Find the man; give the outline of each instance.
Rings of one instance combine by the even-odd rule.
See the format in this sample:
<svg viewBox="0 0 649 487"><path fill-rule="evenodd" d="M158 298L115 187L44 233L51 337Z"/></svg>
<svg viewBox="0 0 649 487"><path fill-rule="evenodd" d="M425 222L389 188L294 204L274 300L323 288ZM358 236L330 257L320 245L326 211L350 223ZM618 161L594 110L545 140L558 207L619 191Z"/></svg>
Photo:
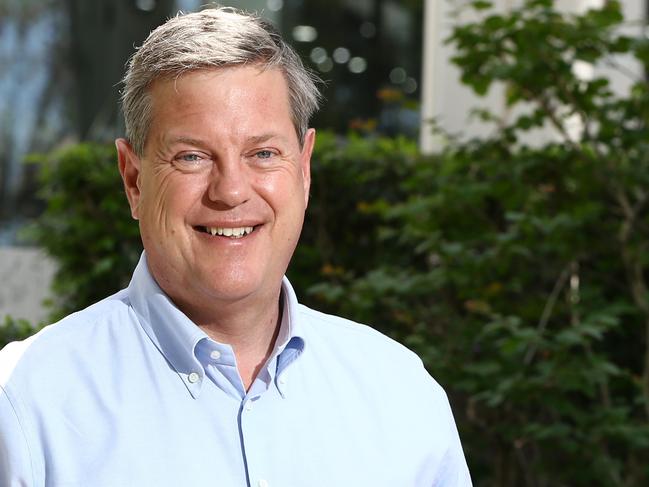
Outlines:
<svg viewBox="0 0 649 487"><path fill-rule="evenodd" d="M413 353L372 329L300 306L284 274L300 234L309 193L311 155L316 134L307 124L319 101L315 83L296 55L265 21L230 9L217 8L173 18L153 32L131 60L124 80L123 101L127 138L116 140L120 170L133 217L138 220L145 250L128 288L47 328L27 340L8 345L0 355L0 486L7 486L337 486L467 486L471 483L447 398Z"/></svg>

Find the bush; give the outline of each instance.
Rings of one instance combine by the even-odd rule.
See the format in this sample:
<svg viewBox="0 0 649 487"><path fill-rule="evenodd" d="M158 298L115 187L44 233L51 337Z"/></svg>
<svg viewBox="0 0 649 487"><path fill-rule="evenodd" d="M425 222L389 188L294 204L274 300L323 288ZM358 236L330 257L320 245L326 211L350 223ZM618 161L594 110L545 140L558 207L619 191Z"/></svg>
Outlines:
<svg viewBox="0 0 649 487"><path fill-rule="evenodd" d="M8 315L5 315L3 323L0 323L0 349L10 342L27 338L35 332L35 328L29 321L22 319L16 319Z"/></svg>
<svg viewBox="0 0 649 487"><path fill-rule="evenodd" d="M130 212L117 168L115 147L111 145L85 143L66 147L49 154L31 156L30 162L38 165L38 181L41 188L38 195L46 204L46 209L42 215L28 231L28 236L58 262L58 269L53 282L53 290L56 297L52 304L52 321L82 308L115 292L128 284L131 273L139 258L141 246L137 224L131 219Z"/></svg>

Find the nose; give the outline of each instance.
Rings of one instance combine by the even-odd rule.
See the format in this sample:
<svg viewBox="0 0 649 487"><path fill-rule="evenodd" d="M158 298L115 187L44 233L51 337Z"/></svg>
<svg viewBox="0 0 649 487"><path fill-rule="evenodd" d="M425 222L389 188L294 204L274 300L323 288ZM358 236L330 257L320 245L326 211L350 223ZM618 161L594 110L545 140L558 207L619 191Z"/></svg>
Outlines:
<svg viewBox="0 0 649 487"><path fill-rule="evenodd" d="M213 166L207 195L210 201L230 208L238 206L244 203L249 199L250 191L250 182L245 166L239 157L234 156L223 159Z"/></svg>

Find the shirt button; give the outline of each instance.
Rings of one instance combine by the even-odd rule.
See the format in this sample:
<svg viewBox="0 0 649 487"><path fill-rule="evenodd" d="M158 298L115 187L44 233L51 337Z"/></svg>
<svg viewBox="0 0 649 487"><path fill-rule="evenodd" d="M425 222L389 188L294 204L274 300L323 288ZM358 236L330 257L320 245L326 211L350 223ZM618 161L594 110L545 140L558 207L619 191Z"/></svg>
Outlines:
<svg viewBox="0 0 649 487"><path fill-rule="evenodd" d="M281 376L283 377L280 377L278 381L280 385L285 385L287 381L285 377Z"/></svg>
<svg viewBox="0 0 649 487"><path fill-rule="evenodd" d="M252 407L252 402L250 401L248 401L245 406L245 408L247 411L251 411L253 406Z"/></svg>
<svg viewBox="0 0 649 487"><path fill-rule="evenodd" d="M262 479L258 481L258 487L268 487L269 485L268 481L264 480L266 479Z"/></svg>
<svg viewBox="0 0 649 487"><path fill-rule="evenodd" d="M210 353L210 355L211 359L216 360L217 360L221 357L221 353L217 350L215 350Z"/></svg>
<svg viewBox="0 0 649 487"><path fill-rule="evenodd" d="M199 379L200 378L198 373L194 372L193 372L189 374L188 379L190 383L196 383Z"/></svg>

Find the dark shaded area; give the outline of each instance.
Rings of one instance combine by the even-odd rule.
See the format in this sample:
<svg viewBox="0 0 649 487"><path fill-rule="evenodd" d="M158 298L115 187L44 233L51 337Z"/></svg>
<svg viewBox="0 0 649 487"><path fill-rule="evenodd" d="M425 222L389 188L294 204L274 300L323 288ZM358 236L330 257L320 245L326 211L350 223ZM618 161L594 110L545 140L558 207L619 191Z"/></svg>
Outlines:
<svg viewBox="0 0 649 487"><path fill-rule="evenodd" d="M120 80L123 75L125 63L133 52L134 48L142 43L151 30L163 22L173 13L174 0L158 0L150 2L151 10L143 10L137 6L138 2L131 0L98 0L91 2L80 0L67 0L66 5L69 10L70 32L69 62L75 76L76 95L74 100L77 116L76 124L79 138L83 140L94 140L113 137L115 133L119 131L122 124L118 106Z"/></svg>
<svg viewBox="0 0 649 487"><path fill-rule="evenodd" d="M397 67L405 69L407 76L420 80L423 2L394 2L387 0L374 0L360 3L365 7L344 0L314 1L304 2L287 0L282 11L282 22L285 36L290 39L293 26L306 24L315 27L318 36L313 42L292 42L305 63L318 73L325 82L323 91L326 101L322 110L315 116L313 125L344 132L354 125L369 119L375 123L381 133L393 135L400 133L414 134L416 127L400 125L389 113L393 108L380 90L387 89L396 91L400 96L400 109L409 103L414 106L418 105L419 89L405 94L403 83L390 82L390 71ZM349 50L350 56L363 58L368 65L362 73L351 72L348 63L333 62L330 70L323 70L322 65L314 61L312 54L316 47L324 48L330 59L335 48L343 47ZM407 19L407 26L401 26L395 17Z"/></svg>

